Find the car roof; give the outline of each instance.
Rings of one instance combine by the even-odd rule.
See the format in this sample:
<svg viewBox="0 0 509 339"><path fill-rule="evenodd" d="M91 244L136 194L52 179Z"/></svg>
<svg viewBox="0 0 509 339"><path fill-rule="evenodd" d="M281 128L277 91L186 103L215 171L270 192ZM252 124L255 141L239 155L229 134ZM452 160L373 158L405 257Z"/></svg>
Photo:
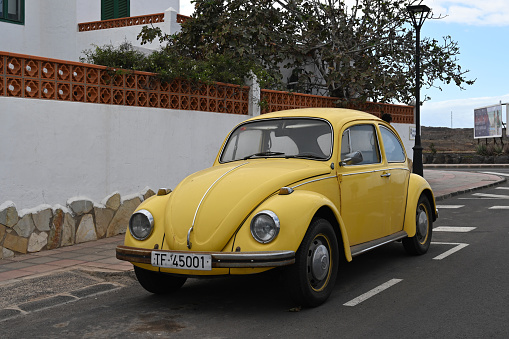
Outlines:
<svg viewBox="0 0 509 339"><path fill-rule="evenodd" d="M334 125L342 125L351 121L360 120L376 120L383 121L372 114L352 109L338 108L302 108L300 109L295 109L279 111L265 114L249 119L249 121L262 119L296 117L305 117L322 118L327 120Z"/></svg>

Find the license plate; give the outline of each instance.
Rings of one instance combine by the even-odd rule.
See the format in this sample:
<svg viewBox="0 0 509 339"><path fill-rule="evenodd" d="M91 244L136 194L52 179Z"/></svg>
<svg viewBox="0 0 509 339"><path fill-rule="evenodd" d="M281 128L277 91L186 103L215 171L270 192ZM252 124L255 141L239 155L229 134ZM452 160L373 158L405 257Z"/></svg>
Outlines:
<svg viewBox="0 0 509 339"><path fill-rule="evenodd" d="M196 270L212 270L212 262L211 255L207 254L184 253L166 252L161 252L153 251L151 254L151 261L152 265L158 267L179 269Z"/></svg>

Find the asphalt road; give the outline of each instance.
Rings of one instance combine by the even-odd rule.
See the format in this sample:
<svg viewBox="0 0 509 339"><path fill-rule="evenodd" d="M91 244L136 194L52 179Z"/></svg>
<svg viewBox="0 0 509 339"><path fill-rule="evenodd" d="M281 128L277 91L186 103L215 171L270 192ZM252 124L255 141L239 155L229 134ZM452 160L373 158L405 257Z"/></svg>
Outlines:
<svg viewBox="0 0 509 339"><path fill-rule="evenodd" d="M88 276L82 272L68 272L67 280L86 282L76 292L60 280L36 282L48 286L48 294L61 292L58 299L42 304L19 303L24 314L0 322L0 338L59 338L64 337L95 338L198 338L334 338L338 337L359 338L509 338L509 182L501 185L439 201L440 218L434 226L432 246L426 255L417 257L408 256L400 243L394 243L358 257L343 267L331 298L323 305L314 309L302 309L288 302L276 274L235 278L219 278L211 280L189 280L177 294L172 296L154 296L144 291L130 275L100 275ZM509 174L509 170L494 170L487 171Z"/></svg>

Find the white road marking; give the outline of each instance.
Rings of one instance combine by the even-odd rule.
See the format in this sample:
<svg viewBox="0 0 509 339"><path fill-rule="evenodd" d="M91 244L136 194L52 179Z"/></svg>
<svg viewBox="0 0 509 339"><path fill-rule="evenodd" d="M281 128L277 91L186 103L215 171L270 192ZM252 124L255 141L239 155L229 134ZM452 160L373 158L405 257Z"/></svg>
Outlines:
<svg viewBox="0 0 509 339"><path fill-rule="evenodd" d="M370 298L379 293L385 290L402 281L402 279L393 279L375 288L348 302L342 305L347 306L355 306Z"/></svg>
<svg viewBox="0 0 509 339"><path fill-rule="evenodd" d="M509 209L509 206L493 206L487 209L498 209L502 210Z"/></svg>
<svg viewBox="0 0 509 339"><path fill-rule="evenodd" d="M481 172L485 174L490 174L502 176L508 176L509 178L509 174L505 173L491 172Z"/></svg>
<svg viewBox="0 0 509 339"><path fill-rule="evenodd" d="M473 197L469 198L468 197L464 198L458 198L458 200L500 200L500 198L486 198L478 197L480 198Z"/></svg>
<svg viewBox="0 0 509 339"><path fill-rule="evenodd" d="M498 187L495 189L500 190L509 190L509 187Z"/></svg>
<svg viewBox="0 0 509 339"><path fill-rule="evenodd" d="M439 245L456 245L456 246L449 250L438 256L433 258L435 260L441 260L454 253L460 250L469 245L470 244L462 243L451 243L437 242L433 242L430 244Z"/></svg>
<svg viewBox="0 0 509 339"><path fill-rule="evenodd" d="M440 209L456 209L464 207L466 205L437 205L437 208Z"/></svg>
<svg viewBox="0 0 509 339"><path fill-rule="evenodd" d="M509 195L505 195L491 194L478 193L474 193L473 196L485 198L492 198L505 199L509 199Z"/></svg>
<svg viewBox="0 0 509 339"><path fill-rule="evenodd" d="M444 226L440 226L433 229L433 232L453 232L464 233L469 232L477 228L475 227L460 227Z"/></svg>

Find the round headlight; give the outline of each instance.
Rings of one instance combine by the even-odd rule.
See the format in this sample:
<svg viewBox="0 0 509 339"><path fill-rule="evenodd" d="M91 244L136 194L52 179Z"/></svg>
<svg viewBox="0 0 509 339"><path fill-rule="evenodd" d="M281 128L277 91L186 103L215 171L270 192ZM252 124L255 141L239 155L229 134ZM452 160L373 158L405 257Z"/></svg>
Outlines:
<svg viewBox="0 0 509 339"><path fill-rule="evenodd" d="M140 240L145 240L152 232L154 221L152 214L146 210L139 210L134 213L131 217L129 221L129 229L131 234L135 239Z"/></svg>
<svg viewBox="0 0 509 339"><path fill-rule="evenodd" d="M280 227L280 223L277 215L273 212L268 210L264 210L256 214L253 218L250 225L251 233L255 240L261 243L268 243L274 239L275 239L279 232Z"/></svg>

